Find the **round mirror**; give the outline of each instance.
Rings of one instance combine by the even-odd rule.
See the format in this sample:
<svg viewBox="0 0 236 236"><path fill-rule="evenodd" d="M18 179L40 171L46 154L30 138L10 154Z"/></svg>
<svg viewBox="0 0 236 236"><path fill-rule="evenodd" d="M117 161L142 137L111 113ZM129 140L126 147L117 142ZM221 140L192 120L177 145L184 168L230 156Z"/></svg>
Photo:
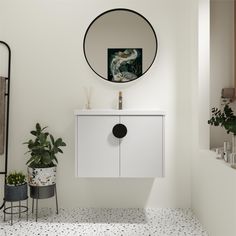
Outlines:
<svg viewBox="0 0 236 236"><path fill-rule="evenodd" d="M92 21L87 30L85 35L83 44L84 54L87 62L93 71L102 78L109 81L121 83L135 80L148 71L155 59L157 51L157 38L154 29L147 19L138 13L131 10L118 8L120 9L112 9L101 14Z"/></svg>

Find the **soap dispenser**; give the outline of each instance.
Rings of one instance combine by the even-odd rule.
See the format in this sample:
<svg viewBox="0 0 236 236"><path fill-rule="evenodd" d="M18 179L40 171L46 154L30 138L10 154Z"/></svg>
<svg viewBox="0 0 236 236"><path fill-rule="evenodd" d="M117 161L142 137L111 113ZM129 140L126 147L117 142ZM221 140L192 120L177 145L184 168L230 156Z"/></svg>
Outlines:
<svg viewBox="0 0 236 236"><path fill-rule="evenodd" d="M122 96L122 92L120 91L119 90L118 104L118 109L121 110L123 109L123 103L122 98L123 100Z"/></svg>

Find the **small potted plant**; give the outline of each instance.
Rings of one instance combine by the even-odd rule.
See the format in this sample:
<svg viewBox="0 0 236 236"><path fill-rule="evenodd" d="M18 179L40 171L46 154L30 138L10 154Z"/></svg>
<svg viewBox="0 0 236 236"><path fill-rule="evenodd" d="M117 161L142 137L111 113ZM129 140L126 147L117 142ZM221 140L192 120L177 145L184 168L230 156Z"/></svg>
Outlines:
<svg viewBox="0 0 236 236"><path fill-rule="evenodd" d="M66 145L61 138L56 139L49 133L45 131L46 127L41 128L40 124L38 122L35 128L36 129L30 132L34 137L34 139L31 139L25 143L29 149L27 153L30 153L30 157L26 164L28 164L28 182L31 187L39 186L51 186L51 190L49 187L48 191L54 194L53 187L56 182L56 166L58 162L56 155L64 152L59 148ZM35 191L31 191L31 193L33 192Z"/></svg>
<svg viewBox="0 0 236 236"><path fill-rule="evenodd" d="M7 201L19 201L27 199L27 188L26 175L21 172L14 171L9 173L6 178L5 191L4 199Z"/></svg>
<svg viewBox="0 0 236 236"><path fill-rule="evenodd" d="M230 106L228 104L226 105L225 105L222 111L220 109L216 108L212 108L212 116L210 120L208 120L208 124L216 126L220 126L224 128L227 132L227 133L231 133L233 135L232 138L232 152L235 153L236 151L236 116Z"/></svg>
<svg viewBox="0 0 236 236"><path fill-rule="evenodd" d="M209 121L208 119L208 124L216 126L220 126L224 127L227 132L227 133L231 133L234 135L236 135L236 115L235 117L233 110L229 107L228 103L226 106L225 104L223 111L217 108L212 108L212 117Z"/></svg>

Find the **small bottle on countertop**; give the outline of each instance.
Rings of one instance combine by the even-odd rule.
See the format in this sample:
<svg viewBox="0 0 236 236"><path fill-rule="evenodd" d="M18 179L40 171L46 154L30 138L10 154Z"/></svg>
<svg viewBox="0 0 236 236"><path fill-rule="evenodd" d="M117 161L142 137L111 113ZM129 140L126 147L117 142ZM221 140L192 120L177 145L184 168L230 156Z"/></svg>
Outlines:
<svg viewBox="0 0 236 236"><path fill-rule="evenodd" d="M231 143L227 141L224 142L223 151L224 155L224 159L226 162L230 162L230 158L231 148Z"/></svg>
<svg viewBox="0 0 236 236"><path fill-rule="evenodd" d="M215 149L216 155L216 159L223 159L224 155L224 153L223 148L217 148Z"/></svg>
<svg viewBox="0 0 236 236"><path fill-rule="evenodd" d="M122 110L123 105L122 102L123 104L122 97L122 93L120 90L119 92L118 105L118 109L121 110Z"/></svg>

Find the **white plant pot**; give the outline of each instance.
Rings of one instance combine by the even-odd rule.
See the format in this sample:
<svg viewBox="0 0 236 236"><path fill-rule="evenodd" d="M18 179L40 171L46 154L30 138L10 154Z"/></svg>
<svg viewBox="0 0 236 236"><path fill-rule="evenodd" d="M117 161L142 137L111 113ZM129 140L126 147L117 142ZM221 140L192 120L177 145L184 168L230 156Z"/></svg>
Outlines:
<svg viewBox="0 0 236 236"><path fill-rule="evenodd" d="M28 167L28 182L30 186L47 186L52 185L56 183L56 166L52 167L46 168L34 168Z"/></svg>

